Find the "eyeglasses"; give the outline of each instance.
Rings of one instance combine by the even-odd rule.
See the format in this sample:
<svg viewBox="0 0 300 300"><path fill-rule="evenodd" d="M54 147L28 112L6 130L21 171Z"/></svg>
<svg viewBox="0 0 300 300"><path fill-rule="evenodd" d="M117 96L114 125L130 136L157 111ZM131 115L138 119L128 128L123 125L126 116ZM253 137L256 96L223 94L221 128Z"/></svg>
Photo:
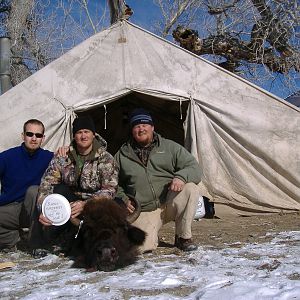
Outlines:
<svg viewBox="0 0 300 300"><path fill-rule="evenodd" d="M41 133L26 132L25 131L25 135L28 137L31 137L36 136L36 138L43 138L44 135Z"/></svg>

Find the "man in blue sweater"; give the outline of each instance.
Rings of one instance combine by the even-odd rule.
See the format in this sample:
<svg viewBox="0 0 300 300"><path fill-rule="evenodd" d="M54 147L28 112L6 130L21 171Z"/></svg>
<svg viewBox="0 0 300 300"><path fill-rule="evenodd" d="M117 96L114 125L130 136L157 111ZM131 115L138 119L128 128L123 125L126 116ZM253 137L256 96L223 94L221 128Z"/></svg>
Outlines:
<svg viewBox="0 0 300 300"><path fill-rule="evenodd" d="M44 126L41 121L34 119L30 119L24 123L22 136L23 142L20 146L8 149L0 154L0 179L1 183L0 206L0 251L5 252L16 250L16 244L20 239L19 230L22 228L30 227L35 207L37 191L41 178L53 156L52 152L42 149L41 145L44 140Z"/></svg>

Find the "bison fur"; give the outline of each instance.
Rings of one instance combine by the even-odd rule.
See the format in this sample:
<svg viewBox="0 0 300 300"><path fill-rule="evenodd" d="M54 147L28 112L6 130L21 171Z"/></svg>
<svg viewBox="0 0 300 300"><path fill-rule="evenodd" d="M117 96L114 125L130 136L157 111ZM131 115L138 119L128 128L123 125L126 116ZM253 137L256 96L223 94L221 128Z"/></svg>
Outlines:
<svg viewBox="0 0 300 300"><path fill-rule="evenodd" d="M72 248L73 256L75 253L75 258L74 267L85 268L90 271L111 271L128 265L136 261L138 254L138 247L144 243L146 235L144 231L130 224L127 219L127 211L121 206L114 201L109 199L88 200L83 211L83 222Z"/></svg>

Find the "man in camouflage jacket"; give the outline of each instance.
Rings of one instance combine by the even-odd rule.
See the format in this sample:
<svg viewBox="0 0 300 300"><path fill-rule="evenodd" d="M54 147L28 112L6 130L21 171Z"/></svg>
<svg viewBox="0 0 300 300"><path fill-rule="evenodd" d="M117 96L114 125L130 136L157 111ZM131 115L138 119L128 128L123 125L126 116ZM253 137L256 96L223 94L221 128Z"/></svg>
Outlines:
<svg viewBox="0 0 300 300"><path fill-rule="evenodd" d="M41 184L39 188L38 206L41 206L46 196L53 193L55 185L62 183L70 187L70 188L79 199L85 200L91 198L97 198L104 196L113 199L116 192L117 182L117 168L113 157L105 150L106 146L106 141L96 133L93 143L93 150L86 156L82 156L77 153L75 140L71 143L69 152L66 158L55 156L50 163L42 178Z"/></svg>
<svg viewBox="0 0 300 300"><path fill-rule="evenodd" d="M106 151L106 141L95 132L95 126L93 121L89 116L76 118L73 123L73 139L66 157L56 155L51 161L41 180L37 202L37 209L39 213L39 222L46 227L52 227L52 222L41 213L42 204L47 195L54 193L59 193L65 196L69 200L71 207L71 212L70 223L78 226L80 220L80 216L86 203L87 199L95 199L103 197L113 199L117 191L118 179L118 168L112 155ZM36 236L33 243L36 244Z"/></svg>

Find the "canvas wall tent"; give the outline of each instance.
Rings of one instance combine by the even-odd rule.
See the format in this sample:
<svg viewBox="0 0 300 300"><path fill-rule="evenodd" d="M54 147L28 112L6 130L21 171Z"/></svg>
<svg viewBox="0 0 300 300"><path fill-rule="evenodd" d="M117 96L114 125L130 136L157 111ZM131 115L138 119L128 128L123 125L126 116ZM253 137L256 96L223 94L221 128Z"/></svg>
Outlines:
<svg viewBox="0 0 300 300"><path fill-rule="evenodd" d="M1 151L9 147L19 144L19 133L24 121L30 118L39 118L45 123L47 136L45 148L53 150L60 145L69 143L71 123L76 114L91 113L97 122L99 130L111 146L110 150L114 152L121 142L126 138L128 127L126 120L128 111L135 106L144 107L150 110L154 115L157 131L184 144L198 160L203 170L203 179L200 185L203 193L217 203L220 213L231 208L243 215L259 213L286 211L295 211L300 209L300 159L299 155L300 137L299 133L300 119L299 109L240 78L189 52L126 21L122 21L93 36L76 47L0 97L1 105L0 127Z"/></svg>

